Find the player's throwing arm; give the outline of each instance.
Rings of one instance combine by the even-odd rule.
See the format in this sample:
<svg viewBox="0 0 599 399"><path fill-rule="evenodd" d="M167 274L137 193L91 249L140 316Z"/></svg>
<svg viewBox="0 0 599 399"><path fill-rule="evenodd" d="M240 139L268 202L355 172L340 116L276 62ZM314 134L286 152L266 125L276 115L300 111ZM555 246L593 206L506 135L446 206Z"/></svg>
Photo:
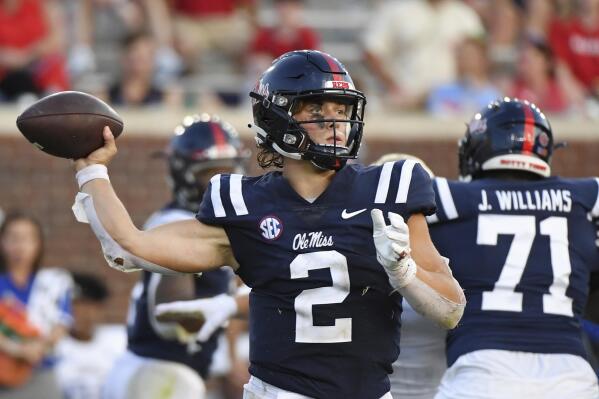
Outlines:
<svg viewBox="0 0 599 399"><path fill-rule="evenodd" d="M107 260L111 266L121 269L142 269L165 273L169 269L180 272L199 272L219 267L225 264L238 265L232 255L227 237L223 229L207 226L195 220L176 222L145 231L136 228L127 211L115 193L109 181L106 166L117 153L115 140L109 128L105 128L103 133L105 142L104 146L94 151L87 157L76 161L77 179L81 192L78 201L83 207L92 228L100 240Z"/></svg>

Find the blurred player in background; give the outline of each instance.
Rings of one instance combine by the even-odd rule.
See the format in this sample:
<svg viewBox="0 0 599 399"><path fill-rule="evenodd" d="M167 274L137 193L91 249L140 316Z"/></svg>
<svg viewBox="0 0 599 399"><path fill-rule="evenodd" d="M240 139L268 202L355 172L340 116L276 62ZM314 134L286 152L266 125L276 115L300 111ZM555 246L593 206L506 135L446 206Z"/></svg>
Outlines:
<svg viewBox="0 0 599 399"><path fill-rule="evenodd" d="M592 219L599 217L599 180L595 178L569 179L551 176L550 162L554 146L553 134L549 122L539 108L526 101L506 98L490 104L473 118L459 148L460 176L470 182L449 181L442 178L435 178L437 213L431 219L431 236L442 254L450 258L454 275L463 288L469 302L459 327L448 333L447 356L449 367L442 380L437 398L520 398L535 399L568 398L587 399L599 397L597 378L587 361L581 338L581 316L588 295L590 271L599 267L599 251L595 243L597 229Z"/></svg>
<svg viewBox="0 0 599 399"><path fill-rule="evenodd" d="M251 93L257 142L261 150L257 158L261 167L277 166L283 170L248 178L237 174L219 174L211 178L196 220L180 221L145 231L138 231L107 180L106 165L116 153L116 145L108 128L104 130L105 146L76 162L78 182L82 190L77 199L103 246L105 256L111 266L123 270L139 267L156 271L200 272L231 265L250 288L250 380L245 387L245 399L284 397L345 399L352 396L367 399L390 398L388 374L399 352L399 323L402 295L419 311L449 329L459 321L466 300L445 262L430 241L424 215L434 212L435 206L429 175L416 162L390 162L378 168L345 163L357 157L362 137L365 96L355 88L346 68L330 55L316 51L292 51L278 58L264 73Z"/></svg>
<svg viewBox="0 0 599 399"><path fill-rule="evenodd" d="M214 352L217 346L220 325L210 326L200 330L197 336L201 343L196 342L196 334L199 324L190 320L175 320L171 318L171 322L159 322L154 314L156 305L165 302L213 297L214 304L223 315L223 322L236 311L235 300L229 294L233 275L230 269L223 268L197 275L165 276L157 273L143 272L142 278L133 289L128 320L128 351L116 364L107 381L105 389L107 399L147 398L156 392L163 392L164 398L203 398L206 392L203 379L207 377ZM181 220L193 220L210 179L214 174L242 172L242 162L247 156L241 147L237 133L230 125L213 116L205 114L186 117L182 125L178 126L168 148L169 180L173 194L173 200L161 210L153 214L145 224L146 229Z"/></svg>
<svg viewBox="0 0 599 399"><path fill-rule="evenodd" d="M100 399L104 381L114 362L124 352L126 345L126 335L120 325L99 325L105 317L107 301L109 294L106 284L100 278L90 274L78 273L73 273L74 288L73 299L73 309L74 323L69 335L62 339L58 344L56 350L58 361L56 368L57 378L65 399Z"/></svg>
<svg viewBox="0 0 599 399"><path fill-rule="evenodd" d="M411 306L404 298L402 302L400 354L398 358L393 364L393 372L390 376L391 392L394 398L409 399L432 399L437 392L440 381L446 369L445 342L446 330L418 313ZM395 162L405 160L417 161L433 179L434 174L424 161L412 155L401 153L389 153L376 160L374 165L383 165L387 162Z"/></svg>

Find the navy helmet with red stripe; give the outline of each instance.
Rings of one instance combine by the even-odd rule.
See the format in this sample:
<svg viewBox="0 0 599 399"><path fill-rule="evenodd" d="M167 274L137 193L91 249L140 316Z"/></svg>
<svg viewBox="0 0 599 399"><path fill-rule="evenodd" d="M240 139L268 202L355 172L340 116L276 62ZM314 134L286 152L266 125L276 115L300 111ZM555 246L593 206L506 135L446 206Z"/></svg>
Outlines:
<svg viewBox="0 0 599 399"><path fill-rule="evenodd" d="M237 131L229 124L223 121L217 116L203 114L186 116L181 124L176 127L167 149L171 185L176 203L180 206L191 211L197 211L206 187L202 183L200 177L202 172L211 168L230 168L232 172L243 173L243 161L249 156L249 151L242 147Z"/></svg>
<svg viewBox="0 0 599 399"><path fill-rule="evenodd" d="M491 103L485 108L475 115L468 125L466 133L459 143L459 160L460 178L467 180L479 177L482 172L490 170L515 170L528 172L545 177L551 176L550 163L554 147L552 130L548 120L538 107L528 101L507 97Z"/></svg>
<svg viewBox="0 0 599 399"><path fill-rule="evenodd" d="M309 160L319 168L338 170L349 160L357 157L362 138L364 111L366 100L364 95L354 87L354 83L345 67L335 58L326 53L314 50L290 51L274 60L272 64L262 75L251 93L257 146L276 152L288 158ZM327 100L347 104L347 119L339 120L316 119L298 122L292 116L303 101L320 101ZM312 141L303 126L307 123L322 123L340 122L345 127L346 146L334 144L320 144Z"/></svg>

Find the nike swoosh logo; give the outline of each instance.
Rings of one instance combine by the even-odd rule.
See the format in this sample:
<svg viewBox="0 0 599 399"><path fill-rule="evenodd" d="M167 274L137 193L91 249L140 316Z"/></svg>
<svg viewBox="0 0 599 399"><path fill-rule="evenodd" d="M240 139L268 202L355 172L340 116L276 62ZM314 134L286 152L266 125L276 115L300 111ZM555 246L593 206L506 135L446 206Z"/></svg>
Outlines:
<svg viewBox="0 0 599 399"><path fill-rule="evenodd" d="M366 208L360 210L352 212L347 212L347 210L345 209L343 210L341 215L342 219L348 219L353 217L367 210Z"/></svg>

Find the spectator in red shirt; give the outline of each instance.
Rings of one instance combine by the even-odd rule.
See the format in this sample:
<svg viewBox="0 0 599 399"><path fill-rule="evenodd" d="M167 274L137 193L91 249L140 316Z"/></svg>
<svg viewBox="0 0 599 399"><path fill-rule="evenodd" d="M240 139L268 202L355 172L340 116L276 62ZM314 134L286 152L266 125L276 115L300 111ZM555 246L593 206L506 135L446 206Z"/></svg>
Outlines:
<svg viewBox="0 0 599 399"><path fill-rule="evenodd" d="M580 0L576 13L573 17L562 20L555 20L551 25L549 35L550 44L559 61L558 72L565 74L583 87L587 93L595 96L599 95L599 2L595 0Z"/></svg>
<svg viewBox="0 0 599 399"><path fill-rule="evenodd" d="M251 45L250 50L253 55L263 55L274 59L283 54L290 51L304 49L317 49L320 45L318 33L313 29L303 24L302 15L304 6L302 0L275 0L276 18L276 25L269 27L260 27L254 37Z"/></svg>
<svg viewBox="0 0 599 399"><path fill-rule="evenodd" d="M248 72L250 76L250 80L254 80L258 73L266 69L274 59L287 52L295 50L308 49L319 49L320 45L320 39L318 33L313 29L305 25L303 19L304 4L303 0L274 0L274 4L276 13L275 18L274 25L270 26L262 26L258 28L250 45L248 61Z"/></svg>
<svg viewBox="0 0 599 399"><path fill-rule="evenodd" d="M51 91L68 89L68 82L62 50L62 35L60 30L61 20L60 5L50 0L2 0L0 4L0 100L14 100L22 94L30 92L40 94Z"/></svg>
<svg viewBox="0 0 599 399"><path fill-rule="evenodd" d="M548 113L563 113L569 110L571 104L568 100L567 96L556 76L555 63L552 51L547 44L539 40L528 40L520 49L518 68L518 74L510 95L511 96L527 100L534 103Z"/></svg>

